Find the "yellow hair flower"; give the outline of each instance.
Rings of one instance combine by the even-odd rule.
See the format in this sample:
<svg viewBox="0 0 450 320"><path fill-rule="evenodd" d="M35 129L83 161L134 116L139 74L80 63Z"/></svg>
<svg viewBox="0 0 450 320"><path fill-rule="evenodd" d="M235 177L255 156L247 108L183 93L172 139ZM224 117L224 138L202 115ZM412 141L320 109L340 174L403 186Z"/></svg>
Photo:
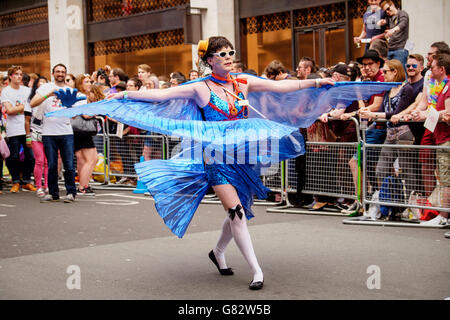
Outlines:
<svg viewBox="0 0 450 320"><path fill-rule="evenodd" d="M201 58L203 58L206 53L207 49L208 49L209 41L207 40L200 40L198 43L198 56Z"/></svg>

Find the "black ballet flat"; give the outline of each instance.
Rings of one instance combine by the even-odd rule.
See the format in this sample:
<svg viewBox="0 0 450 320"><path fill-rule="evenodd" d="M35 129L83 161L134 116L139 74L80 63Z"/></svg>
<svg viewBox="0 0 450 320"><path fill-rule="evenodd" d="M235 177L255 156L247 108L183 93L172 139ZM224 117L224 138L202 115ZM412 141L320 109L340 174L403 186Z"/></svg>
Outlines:
<svg viewBox="0 0 450 320"><path fill-rule="evenodd" d="M255 282L252 281L249 286L249 289L252 290L259 290L263 288L264 280L263 281L259 281Z"/></svg>
<svg viewBox="0 0 450 320"><path fill-rule="evenodd" d="M219 265L214 254L213 250L211 250L209 254L209 257L213 263L214 263L218 270L220 274L226 276L233 275L234 273L231 268L224 269L220 269Z"/></svg>

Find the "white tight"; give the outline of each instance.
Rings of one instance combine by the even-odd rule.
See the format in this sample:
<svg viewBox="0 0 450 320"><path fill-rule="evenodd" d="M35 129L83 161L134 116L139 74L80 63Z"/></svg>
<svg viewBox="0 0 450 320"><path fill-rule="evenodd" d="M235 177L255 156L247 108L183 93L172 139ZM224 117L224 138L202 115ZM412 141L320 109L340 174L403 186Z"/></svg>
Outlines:
<svg viewBox="0 0 450 320"><path fill-rule="evenodd" d="M263 274L256 257L247 225L244 211L242 208L241 210L243 214L242 219L237 216L232 220L228 217L226 217L223 223L221 236L220 236L216 246L213 250L219 265L220 269L226 269L227 267L224 254L227 246L231 240L233 238L244 257L250 266L253 273L253 281L263 281Z"/></svg>

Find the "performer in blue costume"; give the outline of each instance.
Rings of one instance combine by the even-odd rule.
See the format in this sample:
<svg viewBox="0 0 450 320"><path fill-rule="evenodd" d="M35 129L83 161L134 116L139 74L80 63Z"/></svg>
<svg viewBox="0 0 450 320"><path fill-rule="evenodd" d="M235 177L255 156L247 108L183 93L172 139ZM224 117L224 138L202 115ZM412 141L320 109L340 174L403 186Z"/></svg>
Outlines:
<svg viewBox="0 0 450 320"><path fill-rule="evenodd" d="M155 207L169 228L179 237L183 236L198 206L211 185L227 213L218 242L208 255L221 275L232 275L234 271L226 265L225 252L227 246L233 238L254 274L249 286L252 291L263 288L264 276L255 254L245 218L253 218L251 207L254 196L264 200L268 191L259 178L261 167L303 154L305 150L302 138L298 131L298 127L307 127L332 106L340 104L344 107L356 99L365 99L375 93L379 93L399 84L379 83L375 84L335 83L330 79L273 81L244 74L231 74L235 52L231 43L225 37L212 37L199 43L198 49L201 60L212 68L212 75L177 87L167 89L116 93L108 96L108 100L47 114L47 116L71 117L81 114L89 115L103 114L132 126L155 132L189 138L201 144L201 153L186 159L152 160L136 164L135 168L140 180L145 184L155 200ZM268 142L270 150L266 156L251 152L253 142ZM267 133L267 137L261 137L259 129ZM218 159L217 154L222 154L222 161L209 161ZM235 160L243 153L244 161ZM245 133L256 131L256 136ZM215 152L208 152L211 146ZM229 156L231 147L231 162Z"/></svg>

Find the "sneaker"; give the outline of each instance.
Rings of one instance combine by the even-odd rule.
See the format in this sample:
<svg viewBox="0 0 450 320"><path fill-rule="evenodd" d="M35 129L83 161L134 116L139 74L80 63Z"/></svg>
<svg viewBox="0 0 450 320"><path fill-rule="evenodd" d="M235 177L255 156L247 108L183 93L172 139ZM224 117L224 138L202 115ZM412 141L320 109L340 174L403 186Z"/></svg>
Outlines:
<svg viewBox="0 0 450 320"><path fill-rule="evenodd" d="M358 201L355 201L353 204L346 209L341 210L341 213L344 214L352 214L359 211L360 207L360 205Z"/></svg>
<svg viewBox="0 0 450 320"><path fill-rule="evenodd" d="M38 188L36 192L36 194L38 197L42 197L46 195L46 194L43 189L44 188Z"/></svg>
<svg viewBox="0 0 450 320"><path fill-rule="evenodd" d="M80 190L78 188L77 193L78 195L87 196L94 196L96 195L94 191L88 186L85 186L84 188Z"/></svg>
<svg viewBox="0 0 450 320"><path fill-rule="evenodd" d="M123 177L116 183L119 184L123 184L129 179L127 177Z"/></svg>
<svg viewBox="0 0 450 320"><path fill-rule="evenodd" d="M71 203L75 201L75 198L73 194L68 194L64 199L64 203Z"/></svg>
<svg viewBox="0 0 450 320"><path fill-rule="evenodd" d="M419 224L421 225L428 226L447 226L448 224L448 219L440 215L437 216L431 220L427 221L423 221Z"/></svg>
<svg viewBox="0 0 450 320"><path fill-rule="evenodd" d="M44 191L47 195L49 192L49 188L48 187L44 189Z"/></svg>
<svg viewBox="0 0 450 320"><path fill-rule="evenodd" d="M20 188L20 184L19 183L15 183L10 190L11 193L16 193L18 192Z"/></svg>
<svg viewBox="0 0 450 320"><path fill-rule="evenodd" d="M54 199L52 195L48 194L40 198L40 202L42 203L51 202L59 202L59 197L58 199Z"/></svg>
<svg viewBox="0 0 450 320"><path fill-rule="evenodd" d="M37 191L36 187L35 187L30 183L22 185L22 190L25 191L26 191L26 190L35 192Z"/></svg>

